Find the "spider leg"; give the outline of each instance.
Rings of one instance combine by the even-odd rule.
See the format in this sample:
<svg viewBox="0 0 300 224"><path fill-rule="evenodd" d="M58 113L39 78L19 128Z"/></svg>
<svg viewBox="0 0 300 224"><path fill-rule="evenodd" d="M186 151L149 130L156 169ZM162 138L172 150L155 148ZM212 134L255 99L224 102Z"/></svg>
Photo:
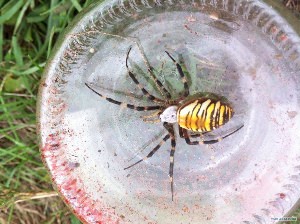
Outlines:
<svg viewBox="0 0 300 224"><path fill-rule="evenodd" d="M201 132L203 133L191 134L188 136L191 138L201 137L205 134L209 132ZM184 138L183 132L183 128L178 125L179 132L179 136L182 138Z"/></svg>
<svg viewBox="0 0 300 224"><path fill-rule="evenodd" d="M184 138L183 132L183 128L181 128L178 124L179 136L182 138Z"/></svg>
<svg viewBox="0 0 300 224"><path fill-rule="evenodd" d="M157 78L154 74L153 69L152 67L148 67L148 69L147 69L151 77L155 83L156 86L162 95L163 96L167 98L167 99L171 99L171 95L170 93L164 86L161 82L161 81L157 79Z"/></svg>
<svg viewBox="0 0 300 224"><path fill-rule="evenodd" d="M126 64L127 70L129 74L130 77L133 81L143 93L148 99L152 101L161 103L165 101L152 95L142 86L136 78L134 74L129 70L128 61L129 55L132 48L133 47L130 47L127 53L126 60Z"/></svg>
<svg viewBox="0 0 300 224"><path fill-rule="evenodd" d="M95 93L102 98L103 98L108 101L117 105L122 105L127 107L127 108L139 111L144 111L157 110L161 108L162 107L157 105L155 106L137 106L130 104L128 104L123 102L117 101L111 98L109 98L101 94L92 88L89 84L85 83L86 86Z"/></svg>
<svg viewBox="0 0 300 224"><path fill-rule="evenodd" d="M161 111L157 111L157 112L152 113L148 115L139 116L141 117L139 118L147 119L151 118L156 117L161 113Z"/></svg>
<svg viewBox="0 0 300 224"><path fill-rule="evenodd" d="M174 181L173 177L174 165L174 157L176 144L174 130L173 125L167 124L169 123L164 122L164 126L168 131L171 138L171 145L170 158L169 175L171 187L172 200L173 202L174 196Z"/></svg>
<svg viewBox="0 0 300 224"><path fill-rule="evenodd" d="M143 120L145 123L149 123L152 124L161 122L161 120L160 119L150 120L143 119Z"/></svg>
<svg viewBox="0 0 300 224"><path fill-rule="evenodd" d="M196 141L192 141L191 142L190 137L187 130L182 128L181 127L183 135L187 144L191 145L208 144L213 144L219 142L224 139L235 133L241 129L244 125L242 125L240 126L236 129L228 134L224 136L216 138L217 139L208 140Z"/></svg>
<svg viewBox="0 0 300 224"><path fill-rule="evenodd" d="M200 133L193 133L188 136L191 138L203 137L204 133L205 134L209 132L202 132Z"/></svg>
<svg viewBox="0 0 300 224"><path fill-rule="evenodd" d="M177 68L177 70L181 78L182 84L183 82L185 92L184 93L184 97L186 97L190 94L189 92L189 88L188 84L187 79L182 69L182 68L178 62L166 51L165 51L167 54L175 64Z"/></svg>
<svg viewBox="0 0 300 224"><path fill-rule="evenodd" d="M141 117L143 121L147 123L159 123L161 121L159 117L159 114L162 112L159 110L153 113L148 115L140 116L140 119Z"/></svg>
<svg viewBox="0 0 300 224"><path fill-rule="evenodd" d="M158 145L154 148L153 149L147 156L131 165L123 169L125 170L130 168L147 159L153 156L154 153L157 152L158 149L170 138L170 134L167 134Z"/></svg>

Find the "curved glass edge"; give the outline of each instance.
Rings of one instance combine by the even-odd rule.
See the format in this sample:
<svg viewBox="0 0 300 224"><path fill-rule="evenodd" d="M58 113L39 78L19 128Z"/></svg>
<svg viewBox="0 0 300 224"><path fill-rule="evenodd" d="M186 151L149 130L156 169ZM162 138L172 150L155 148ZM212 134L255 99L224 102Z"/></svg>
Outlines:
<svg viewBox="0 0 300 224"><path fill-rule="evenodd" d="M263 2L271 7L281 15L291 26L294 30L296 32L300 35L300 21L291 10L284 6L283 2L280 0L262 0L262 2Z"/></svg>
<svg viewBox="0 0 300 224"><path fill-rule="evenodd" d="M265 3L269 5L281 15L291 26L294 30L296 32L300 35L300 21L290 9L286 8L281 0L275 0L277 1L271 0L261 0ZM293 215L297 209L298 210L300 207L300 198L296 203L290 210L289 212L288 212L283 216L288 217L289 217Z"/></svg>

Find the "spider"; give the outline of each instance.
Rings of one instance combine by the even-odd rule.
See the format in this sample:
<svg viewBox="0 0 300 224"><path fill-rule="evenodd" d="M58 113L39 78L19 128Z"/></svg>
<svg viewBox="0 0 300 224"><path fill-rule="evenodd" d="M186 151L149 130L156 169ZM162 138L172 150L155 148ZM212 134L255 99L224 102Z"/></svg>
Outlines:
<svg viewBox="0 0 300 224"><path fill-rule="evenodd" d="M90 84L85 83L86 86L100 97L112 103L120 106L121 105L130 109L140 111L157 111L153 114L148 116L144 116L144 121L147 122L146 118L157 116L158 122L162 122L164 127L168 132L156 146L142 159L123 169L128 169L153 156L168 139L171 139L170 163L169 168L169 173L172 201L174 198L174 182L173 178L174 162L174 156L176 147L176 143L174 130L174 126L177 122L180 137L185 139L186 143L190 145L209 144L213 144L219 142L240 130L245 125L241 125L231 132L225 135L209 140L201 140L191 141L191 138L201 137L225 124L231 119L234 114L234 110L225 98L214 94L208 95L200 92L192 95L190 93L188 82L180 64L173 58L169 52L165 51L176 67L176 68L184 87L184 91L181 98L173 99L171 94L160 81L155 76L152 68L148 65L148 70L160 92L161 92L165 99L159 98L150 94L138 80L135 75L130 69L128 65L128 60L131 49L130 47L126 56L126 67L130 77L147 99L157 104L153 106L138 106L115 100L104 95L93 89Z"/></svg>

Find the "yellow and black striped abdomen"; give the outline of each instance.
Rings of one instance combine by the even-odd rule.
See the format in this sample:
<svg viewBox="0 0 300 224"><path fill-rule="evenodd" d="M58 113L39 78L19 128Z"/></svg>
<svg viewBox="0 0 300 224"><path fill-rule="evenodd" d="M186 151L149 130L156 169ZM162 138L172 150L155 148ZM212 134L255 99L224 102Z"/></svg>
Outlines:
<svg viewBox="0 0 300 224"><path fill-rule="evenodd" d="M177 113L177 120L180 127L197 132L208 132L213 130L224 124L230 120L234 113L232 108L226 103L219 100L212 99L208 98L200 98L198 99L190 100L178 108Z"/></svg>

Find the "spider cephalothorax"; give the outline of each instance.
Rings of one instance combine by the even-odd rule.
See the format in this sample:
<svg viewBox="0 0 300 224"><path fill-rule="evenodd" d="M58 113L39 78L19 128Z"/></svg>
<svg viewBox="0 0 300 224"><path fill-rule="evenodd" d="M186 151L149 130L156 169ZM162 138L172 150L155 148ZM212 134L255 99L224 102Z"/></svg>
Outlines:
<svg viewBox="0 0 300 224"><path fill-rule="evenodd" d="M193 138L200 137L223 125L231 119L234 113L233 109L224 97L213 94L199 93L192 95L190 95L187 79L181 67L171 55L166 51L167 54L174 63L180 76L182 82L184 86L184 93L179 99L173 100L171 98L171 94L158 79L154 76L152 69L148 66L148 71L154 80L155 84L164 97L166 99L161 99L150 94L139 82L129 68L128 63L128 59L131 48L130 48L126 57L126 66L130 77L142 92L147 99L158 104L154 106L138 106L118 101L107 97L95 90L88 84L86 82L86 86L99 96L114 104L127 106L125 107L139 111L147 111L156 110L155 114L148 116L144 116L144 121L147 122L147 117L158 117L157 121L161 121L168 132L161 141L147 156L133 164L125 168L126 169L130 168L147 159L153 155L170 137L171 139L170 163L169 174L171 186L172 201L174 192L173 188L174 184L173 178L174 158L176 144L174 130L174 124L178 123L179 132L179 136L185 139L186 143L190 145L207 144L214 144L231 135L241 129L243 125L240 126L233 131L223 136L219 136L214 139L208 140L203 140L191 141L191 137ZM191 131L195 133L192 134L188 133Z"/></svg>

